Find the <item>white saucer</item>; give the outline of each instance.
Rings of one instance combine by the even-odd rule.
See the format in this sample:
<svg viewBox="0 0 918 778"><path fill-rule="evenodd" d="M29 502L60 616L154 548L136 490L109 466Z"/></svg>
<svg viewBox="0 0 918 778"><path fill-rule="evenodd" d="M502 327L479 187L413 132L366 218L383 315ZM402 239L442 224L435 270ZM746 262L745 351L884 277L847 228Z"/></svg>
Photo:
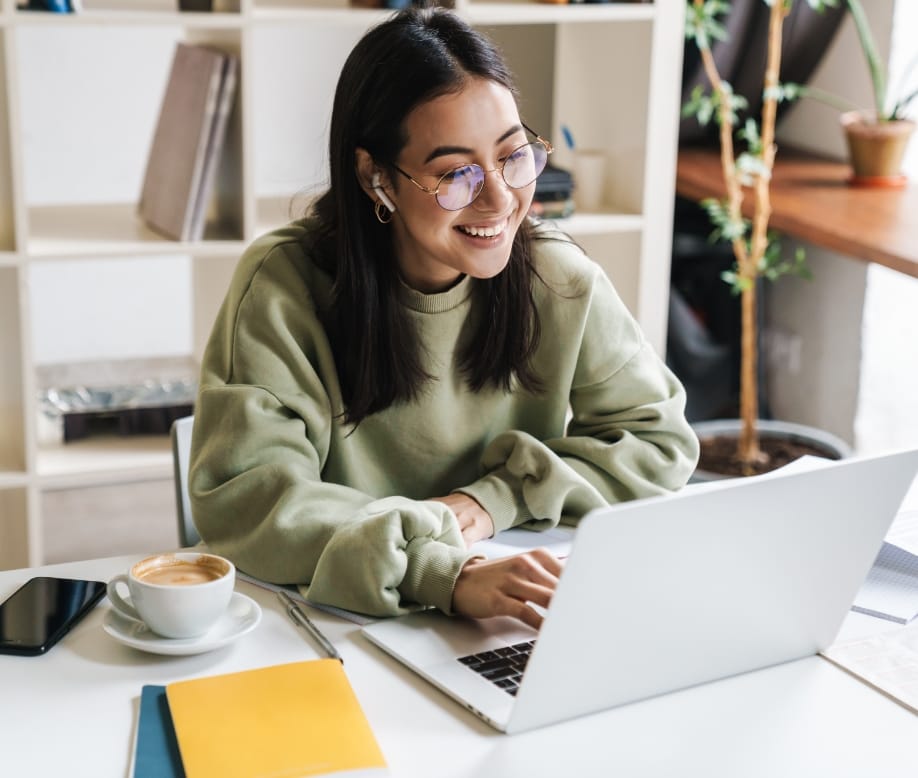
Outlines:
<svg viewBox="0 0 918 778"><path fill-rule="evenodd" d="M199 638L179 639L171 639L162 637L153 633L142 623L126 618L110 607L103 619L103 629L116 640L128 646L147 652L166 655L191 655L207 652L226 645L253 630L260 621L262 612L259 605L253 599L234 591L226 611L209 631Z"/></svg>

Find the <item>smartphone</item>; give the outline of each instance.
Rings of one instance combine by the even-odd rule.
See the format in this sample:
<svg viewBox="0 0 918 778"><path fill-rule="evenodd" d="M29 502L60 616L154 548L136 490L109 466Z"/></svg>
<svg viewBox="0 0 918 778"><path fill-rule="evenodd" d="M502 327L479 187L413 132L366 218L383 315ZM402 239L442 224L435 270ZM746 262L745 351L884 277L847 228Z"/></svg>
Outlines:
<svg viewBox="0 0 918 778"><path fill-rule="evenodd" d="M23 655L36 655L45 653L77 624L98 602L106 594L106 583L97 581L50 577L36 577L31 579L10 595L0 606L0 653Z"/></svg>

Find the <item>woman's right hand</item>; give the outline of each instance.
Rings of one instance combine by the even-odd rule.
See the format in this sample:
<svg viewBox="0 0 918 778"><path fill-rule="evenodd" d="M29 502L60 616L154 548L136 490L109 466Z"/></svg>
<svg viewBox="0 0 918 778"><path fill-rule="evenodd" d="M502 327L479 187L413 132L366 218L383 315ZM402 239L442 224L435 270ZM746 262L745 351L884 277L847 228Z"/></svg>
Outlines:
<svg viewBox="0 0 918 778"><path fill-rule="evenodd" d="M474 618L485 618L502 615L516 618L536 629L540 628L543 617L531 604L545 608L549 605L564 564L546 549L535 549L525 553L492 560L473 558L464 565L456 581L453 594L453 609L455 613Z"/></svg>

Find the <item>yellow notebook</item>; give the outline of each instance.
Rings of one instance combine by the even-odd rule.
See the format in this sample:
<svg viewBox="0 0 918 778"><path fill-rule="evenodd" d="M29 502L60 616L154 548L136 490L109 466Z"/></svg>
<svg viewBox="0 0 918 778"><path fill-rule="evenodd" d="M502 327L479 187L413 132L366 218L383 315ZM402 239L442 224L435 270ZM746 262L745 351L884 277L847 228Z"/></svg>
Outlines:
<svg viewBox="0 0 918 778"><path fill-rule="evenodd" d="M168 684L166 692L182 760L187 778L294 778L321 775L347 770L385 773L386 763L339 660L320 659L266 667Z"/></svg>

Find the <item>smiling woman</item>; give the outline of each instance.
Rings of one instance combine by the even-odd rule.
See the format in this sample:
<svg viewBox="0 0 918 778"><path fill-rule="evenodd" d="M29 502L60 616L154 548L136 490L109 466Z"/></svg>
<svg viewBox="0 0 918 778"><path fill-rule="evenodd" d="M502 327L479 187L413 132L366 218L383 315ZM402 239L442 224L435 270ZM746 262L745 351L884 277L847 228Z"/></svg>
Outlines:
<svg viewBox="0 0 918 778"><path fill-rule="evenodd" d="M359 41L341 71L330 124L330 187L305 217L256 241L241 260L204 355L191 452L190 490L195 524L210 548L261 579L304 586L310 599L382 617L425 606L475 617L509 615L537 627L562 571L562 562L544 550L487 562L468 549L474 542L515 525L538 530L577 520L594 507L681 488L694 468L698 445L684 417L685 391L648 344L603 272L565 235L528 217L536 180L552 147L522 122L509 72L492 43L448 11L410 9L377 26Z"/></svg>
<svg viewBox="0 0 918 778"><path fill-rule="evenodd" d="M526 144L526 131L519 118L514 97L507 87L483 77L469 78L459 91L447 93L419 105L407 115L403 125L407 141L395 164L377 163L366 149L357 148L357 167L367 195L376 198L380 188L388 194L396 261L403 279L413 288L426 292L440 292L452 286L462 275L491 279L507 266L515 236L531 205L537 176L546 164L549 146L542 140ZM415 185L410 186L398 176L390 179L392 169ZM425 186L414 175L434 186Z"/></svg>

